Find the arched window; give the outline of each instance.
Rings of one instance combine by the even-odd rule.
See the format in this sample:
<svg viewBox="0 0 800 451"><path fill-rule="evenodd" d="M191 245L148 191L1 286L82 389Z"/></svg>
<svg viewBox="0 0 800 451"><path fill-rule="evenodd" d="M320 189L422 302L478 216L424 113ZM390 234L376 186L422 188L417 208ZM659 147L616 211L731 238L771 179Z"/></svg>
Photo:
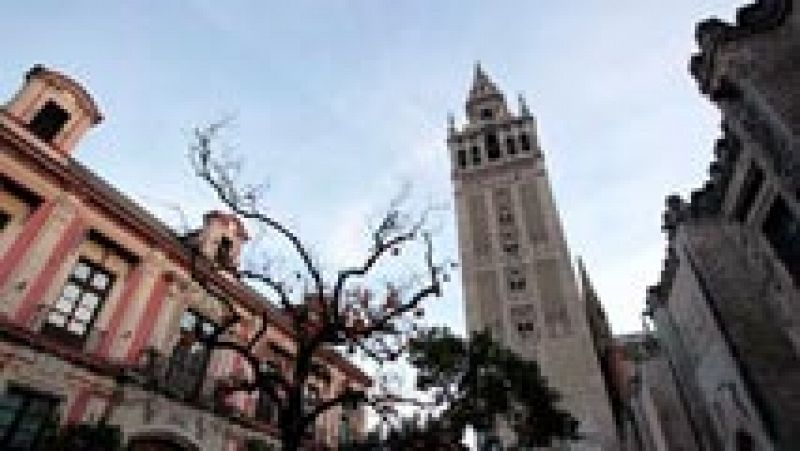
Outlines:
<svg viewBox="0 0 800 451"><path fill-rule="evenodd" d="M475 166L481 163L481 159L480 150L478 146L472 146L471 150L472 162Z"/></svg>
<svg viewBox="0 0 800 451"><path fill-rule="evenodd" d="M529 135L526 133L522 133L519 137L521 150L524 152L527 152L531 150L531 144Z"/></svg>
<svg viewBox="0 0 800 451"><path fill-rule="evenodd" d="M215 262L219 265L225 268L231 267L233 262L233 257L232 253L233 249L233 241L228 237L224 236L218 241L215 256Z"/></svg>
<svg viewBox="0 0 800 451"><path fill-rule="evenodd" d="M485 138L486 147L487 151L487 157L489 161L494 161L500 158L500 148L497 136L495 133L488 133Z"/></svg>
<svg viewBox="0 0 800 451"><path fill-rule="evenodd" d="M459 149L457 152L457 163L460 169L461 168L465 168L467 164L467 158L466 151L463 149Z"/></svg>
<svg viewBox="0 0 800 451"><path fill-rule="evenodd" d="M509 155L514 155L517 153L516 144L514 137L510 136L506 138L506 150Z"/></svg>

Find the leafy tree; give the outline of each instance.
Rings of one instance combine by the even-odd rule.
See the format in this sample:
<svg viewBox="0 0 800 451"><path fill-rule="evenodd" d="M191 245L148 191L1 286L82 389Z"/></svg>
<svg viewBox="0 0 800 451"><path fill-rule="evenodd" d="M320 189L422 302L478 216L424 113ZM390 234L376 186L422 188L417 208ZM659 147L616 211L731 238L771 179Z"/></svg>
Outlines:
<svg viewBox="0 0 800 451"><path fill-rule="evenodd" d="M362 443L351 446L339 451L403 451L408 450L431 451L466 451L467 447L461 443L462 431L457 431L432 417L423 423L414 418L404 418L399 425L393 427L383 434L377 429L371 431L367 439Z"/></svg>
<svg viewBox="0 0 800 451"><path fill-rule="evenodd" d="M519 446L549 446L553 439L578 439L577 429L578 423L568 412L558 407L559 394L548 386L536 362L521 359L516 354L494 342L488 332L473 334L469 340L458 337L445 328L434 328L426 331L410 342L409 361L417 370L417 389L429 395L433 400L432 405L444 407L428 430L432 434L443 436L442 428L452 431L449 435L460 438L468 426L480 431L492 430L498 419L504 420L516 433Z"/></svg>
<svg viewBox="0 0 800 451"><path fill-rule="evenodd" d="M274 447L267 443L263 441L255 439L250 439L245 442L244 449L246 451L274 451Z"/></svg>

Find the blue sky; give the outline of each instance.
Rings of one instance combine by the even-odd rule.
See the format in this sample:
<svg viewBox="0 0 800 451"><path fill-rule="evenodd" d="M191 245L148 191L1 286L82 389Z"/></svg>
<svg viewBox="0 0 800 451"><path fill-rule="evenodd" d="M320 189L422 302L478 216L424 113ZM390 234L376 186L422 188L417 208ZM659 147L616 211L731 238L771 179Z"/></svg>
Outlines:
<svg viewBox="0 0 800 451"><path fill-rule="evenodd" d="M572 253L583 256L617 333L638 329L645 287L657 281L664 245L659 223L665 195L701 186L719 128L719 115L699 93L685 68L694 46L694 24L712 15L729 19L744 0L587 0L578 2L433 0L383 1L193 1L176 2L43 1L7 2L0 23L8 39L0 65L0 96L7 99L18 87L25 70L39 62L77 78L94 96L107 118L81 145L76 157L169 222L176 222L167 205L178 202L195 220L215 204L212 194L191 178L185 154L191 127L232 113L238 118L228 135L237 152L248 158L248 174L269 180L270 210L298 229L331 266L354 259L365 219L386 203L402 180L412 180L421 198L451 201L451 189L444 142L447 111L463 118L463 102L478 58L510 99L524 92L539 123L540 135ZM432 319L463 329L458 283L431 310ZM440 238L440 250L448 256L457 257L452 220L447 220Z"/></svg>

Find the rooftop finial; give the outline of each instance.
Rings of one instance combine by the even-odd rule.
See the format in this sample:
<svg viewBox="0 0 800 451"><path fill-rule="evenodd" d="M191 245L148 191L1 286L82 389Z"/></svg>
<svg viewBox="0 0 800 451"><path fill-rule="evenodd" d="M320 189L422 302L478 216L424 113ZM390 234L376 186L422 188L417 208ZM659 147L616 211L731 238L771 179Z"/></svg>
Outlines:
<svg viewBox="0 0 800 451"><path fill-rule="evenodd" d="M454 115L452 112L448 112L448 119L447 117L448 123L448 135L452 135L455 134L455 122Z"/></svg>
<svg viewBox="0 0 800 451"><path fill-rule="evenodd" d="M519 93L518 95L519 111L520 116L525 117L530 117L531 115L529 108L523 94Z"/></svg>
<svg viewBox="0 0 800 451"><path fill-rule="evenodd" d="M482 82L488 81L489 77L488 76L483 69L480 60L476 60L475 65L475 75L474 80L476 84L480 81L484 81Z"/></svg>

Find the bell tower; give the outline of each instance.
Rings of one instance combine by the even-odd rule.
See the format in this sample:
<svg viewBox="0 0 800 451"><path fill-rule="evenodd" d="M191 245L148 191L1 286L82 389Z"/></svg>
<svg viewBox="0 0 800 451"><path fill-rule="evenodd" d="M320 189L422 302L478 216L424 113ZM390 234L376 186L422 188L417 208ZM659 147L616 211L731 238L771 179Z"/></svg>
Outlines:
<svg viewBox="0 0 800 451"><path fill-rule="evenodd" d="M58 72L40 65L35 65L26 73L24 84L14 97L0 109L0 113L14 126L20 127L24 134L57 156L68 156L88 129L102 121L102 116L95 102L86 90L72 79Z"/></svg>
<svg viewBox="0 0 800 451"><path fill-rule="evenodd" d="M616 450L616 434L608 397L593 344L585 308L581 297L548 177L544 158L537 136L536 123L522 95L516 112L510 111L504 95L478 63L466 102L466 123L459 128L452 117L448 128L447 146L451 159L467 327L469 331L489 330L497 340L523 357L539 362L544 376L563 396L563 404L580 422L585 439L568 445L570 450ZM510 433L501 429L499 433L506 444L514 443Z"/></svg>

